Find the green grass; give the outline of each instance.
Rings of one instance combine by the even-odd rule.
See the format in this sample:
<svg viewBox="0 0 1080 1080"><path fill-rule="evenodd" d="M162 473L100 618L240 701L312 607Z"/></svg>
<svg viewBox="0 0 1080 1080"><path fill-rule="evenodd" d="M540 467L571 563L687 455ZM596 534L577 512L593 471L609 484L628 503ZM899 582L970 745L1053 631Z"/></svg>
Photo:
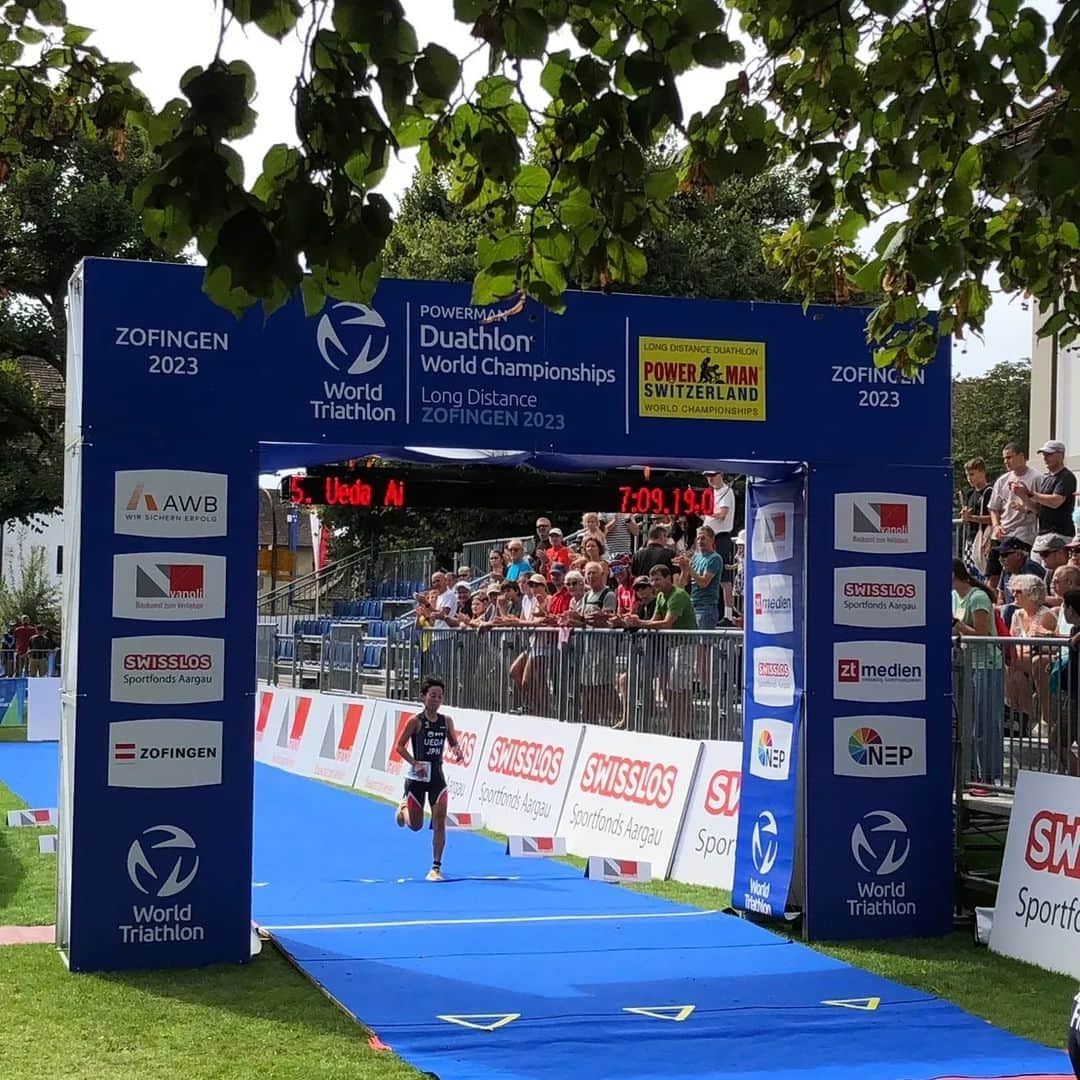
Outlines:
<svg viewBox="0 0 1080 1080"><path fill-rule="evenodd" d="M25 726L0 726L0 743L7 742L26 742L27 727Z"/></svg>
<svg viewBox="0 0 1080 1080"><path fill-rule="evenodd" d="M0 1076L5 1080L39 1080L56 1075L75 1080L173 1080L257 1080L267 1079L394 1080L422 1075L393 1055L368 1048L369 1032L340 1010L268 944L251 964L180 971L71 976L51 946L0 947L0 986L4 987L3 1034L0 1038ZM1072 980L993 955L959 932L943 939L814 946L829 955L952 1001L1006 1029L1053 1046L1062 1046L1065 1007L1075 989ZM27 925L54 921L55 858L37 854L37 830L0 830L0 922ZM720 910L730 905L730 894L720 890L665 881L627 887L680 903ZM0 811L24 805L0 784ZM581 869L585 861L569 857L567 861Z"/></svg>

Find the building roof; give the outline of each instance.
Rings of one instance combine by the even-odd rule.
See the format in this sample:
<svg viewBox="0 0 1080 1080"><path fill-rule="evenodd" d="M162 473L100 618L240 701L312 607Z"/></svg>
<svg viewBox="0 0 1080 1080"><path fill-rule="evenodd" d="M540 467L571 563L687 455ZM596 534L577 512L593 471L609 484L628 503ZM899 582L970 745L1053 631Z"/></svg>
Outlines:
<svg viewBox="0 0 1080 1080"><path fill-rule="evenodd" d="M63 377L53 366L41 358L29 355L21 355L15 361L38 394L42 396L49 407L63 410L65 406L65 386Z"/></svg>

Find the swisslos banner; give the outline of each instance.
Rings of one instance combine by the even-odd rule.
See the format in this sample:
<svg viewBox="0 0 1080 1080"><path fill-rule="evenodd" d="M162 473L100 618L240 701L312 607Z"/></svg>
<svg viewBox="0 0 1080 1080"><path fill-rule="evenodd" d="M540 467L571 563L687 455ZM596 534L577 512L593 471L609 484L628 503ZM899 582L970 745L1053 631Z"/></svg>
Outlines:
<svg viewBox="0 0 1080 1080"><path fill-rule="evenodd" d="M650 862L654 877L667 878L693 781L702 743L692 740L633 733L587 725L574 769L557 833L566 839L570 854L640 860Z"/></svg>
<svg viewBox="0 0 1080 1080"><path fill-rule="evenodd" d="M750 557L746 575L750 593L746 603L745 653L747 668L740 798L732 891L735 908L775 916L784 914L796 851L798 758L804 679L803 589L804 567L804 498L802 476L786 481L749 483L747 519L751 524ZM686 837L683 848L694 839Z"/></svg>
<svg viewBox="0 0 1080 1080"><path fill-rule="evenodd" d="M1018 776L989 945L992 951L1080 979L1080 778L1023 772Z"/></svg>
<svg viewBox="0 0 1080 1080"><path fill-rule="evenodd" d="M482 814L485 825L497 831L509 834L552 836L556 834L584 730L582 725L532 718L497 713L492 716L486 743L479 761L469 809Z"/></svg>
<svg viewBox="0 0 1080 1080"><path fill-rule="evenodd" d="M742 779L741 774L742 748L741 743L709 741L705 743L670 876L680 882L706 885L730 890L732 886Z"/></svg>

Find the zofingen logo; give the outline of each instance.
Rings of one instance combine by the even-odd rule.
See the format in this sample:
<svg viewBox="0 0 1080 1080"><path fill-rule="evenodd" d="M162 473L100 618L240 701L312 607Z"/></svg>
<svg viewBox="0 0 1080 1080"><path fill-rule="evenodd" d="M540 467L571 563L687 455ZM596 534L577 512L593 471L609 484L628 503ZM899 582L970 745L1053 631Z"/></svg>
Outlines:
<svg viewBox="0 0 1080 1080"><path fill-rule="evenodd" d="M773 869L779 853L777 822L772 812L767 810L760 813L754 825L752 837L752 847L751 851L753 864L759 874L766 877Z"/></svg>
<svg viewBox="0 0 1080 1080"><path fill-rule="evenodd" d="M906 824L900 817L891 811L877 810L866 813L854 827L851 838L851 848L854 859L863 871L878 877L887 876L899 871L906 862L910 852L910 841Z"/></svg>
<svg viewBox="0 0 1080 1080"><path fill-rule="evenodd" d="M376 369L387 355L389 343L385 322L380 314L372 308L354 302L340 302L333 305L331 311L337 312L341 309L348 309L359 313L350 318L338 318L336 326L330 311L323 313L317 328L317 344L324 361L339 372L343 363L348 363L347 375L365 375ZM350 362L351 348L342 342L342 332L349 341L355 333L345 327L362 326L370 328L364 337L362 345ZM378 337L382 337L382 348L372 357L373 346Z"/></svg>
<svg viewBox="0 0 1080 1080"><path fill-rule="evenodd" d="M127 858L127 869L130 880L140 892L163 899L182 893L195 878L199 865L199 856L195 853L196 845L189 833L179 827L171 825L157 825L144 830L143 837L148 837L152 834L163 833L166 837L144 849L142 839L136 839L130 847ZM171 849L180 849L174 860ZM153 855L161 850L163 855Z"/></svg>

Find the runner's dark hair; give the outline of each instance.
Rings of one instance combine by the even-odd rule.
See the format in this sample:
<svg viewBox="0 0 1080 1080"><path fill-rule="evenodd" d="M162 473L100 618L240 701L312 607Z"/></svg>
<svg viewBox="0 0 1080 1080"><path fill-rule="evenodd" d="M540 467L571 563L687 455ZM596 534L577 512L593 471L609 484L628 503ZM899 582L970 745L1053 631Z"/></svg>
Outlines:
<svg viewBox="0 0 1080 1080"><path fill-rule="evenodd" d="M433 687L438 687L445 690L445 683L443 679L437 676L430 675L423 678L420 689L421 696L425 696L428 691Z"/></svg>

